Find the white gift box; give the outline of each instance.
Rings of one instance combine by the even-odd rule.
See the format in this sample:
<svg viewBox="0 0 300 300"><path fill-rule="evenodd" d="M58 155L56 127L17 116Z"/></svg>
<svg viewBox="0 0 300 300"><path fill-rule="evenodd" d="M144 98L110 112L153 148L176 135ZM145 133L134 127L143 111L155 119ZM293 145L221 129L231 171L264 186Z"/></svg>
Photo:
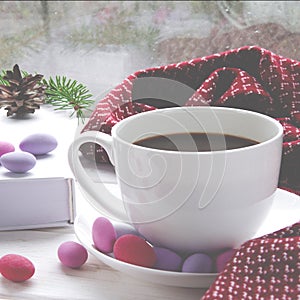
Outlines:
<svg viewBox="0 0 300 300"><path fill-rule="evenodd" d="M67 155L69 146L74 138L78 123L76 118L69 118L69 113L56 111L50 106L43 106L32 114L27 115L22 118L6 117L6 110L0 110L0 141L4 141L9 142L14 145L16 151L20 151L19 146L20 142L26 137L34 133L44 133L53 135L57 140L58 144L57 148L45 155L37 156L37 162L33 169L25 173L15 173L11 172L0 165L0 230L9 230L64 226L73 223L75 215L75 198L74 179L68 164L68 159Z"/></svg>

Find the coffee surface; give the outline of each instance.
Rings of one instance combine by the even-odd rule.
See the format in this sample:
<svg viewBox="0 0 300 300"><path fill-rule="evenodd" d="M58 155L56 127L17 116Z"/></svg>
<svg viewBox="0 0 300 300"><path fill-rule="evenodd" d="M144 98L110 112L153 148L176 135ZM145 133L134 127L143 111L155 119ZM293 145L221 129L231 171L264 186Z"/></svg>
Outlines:
<svg viewBox="0 0 300 300"><path fill-rule="evenodd" d="M189 133L177 133L166 135L158 135L139 140L133 143L137 145L149 148L165 150L174 151L192 152L215 151L226 150L240 148L258 144L258 142L247 138L231 135L225 135L217 133L208 133L193 132Z"/></svg>

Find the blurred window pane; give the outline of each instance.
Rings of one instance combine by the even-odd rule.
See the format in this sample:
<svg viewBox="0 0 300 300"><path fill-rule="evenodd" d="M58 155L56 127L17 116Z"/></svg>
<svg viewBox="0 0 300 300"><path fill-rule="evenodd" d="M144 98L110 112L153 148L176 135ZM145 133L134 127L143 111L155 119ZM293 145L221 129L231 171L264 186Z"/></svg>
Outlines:
<svg viewBox="0 0 300 300"><path fill-rule="evenodd" d="M95 97L103 94L103 92L122 81L126 76L139 69L187 60L247 45L257 45L284 56L300 60L300 5L298 1L2 1L0 5L1 21L0 47L1 53L0 59L1 69L10 69L17 62L22 70L41 73L46 76L65 75L86 84Z"/></svg>

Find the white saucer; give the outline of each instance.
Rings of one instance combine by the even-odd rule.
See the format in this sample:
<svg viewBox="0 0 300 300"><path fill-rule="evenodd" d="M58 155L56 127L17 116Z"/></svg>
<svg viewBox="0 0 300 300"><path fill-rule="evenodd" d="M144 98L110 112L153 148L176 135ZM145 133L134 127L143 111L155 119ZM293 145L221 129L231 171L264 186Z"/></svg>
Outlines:
<svg viewBox="0 0 300 300"><path fill-rule="evenodd" d="M91 210L77 216L74 225L75 233L78 239L87 250L102 262L115 269L142 280L154 283L179 287L198 288L208 288L216 278L217 274L213 273L209 274L193 273L187 273L164 271L136 266L115 259L96 250L93 246L91 231L93 220L101 215L96 211L91 209ZM256 237L273 232L297 222L300 220L300 197L296 195L280 189L278 189L274 199L274 203L270 212L264 223L256 235Z"/></svg>

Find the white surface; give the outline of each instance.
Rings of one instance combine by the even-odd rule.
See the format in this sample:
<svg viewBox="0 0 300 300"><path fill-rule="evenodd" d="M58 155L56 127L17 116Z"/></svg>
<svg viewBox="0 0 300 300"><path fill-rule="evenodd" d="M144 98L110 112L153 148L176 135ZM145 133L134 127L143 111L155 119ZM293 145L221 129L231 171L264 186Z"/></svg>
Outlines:
<svg viewBox="0 0 300 300"><path fill-rule="evenodd" d="M0 276L0 299L22 300L25 299L46 299L65 300L69 299L92 300L150 300L154 299L167 300L199 300L204 293L206 289L195 289L181 288L154 284L129 276L125 273L115 270L98 260L97 258L90 254L86 263L81 268L76 270L64 267L60 263L57 257L57 249L61 243L69 240L78 241L74 233L72 228L55 228L57 229L22 231L0 232L0 257L8 253L15 253L23 255L32 260L36 268L36 272L32 278L26 282L22 283L13 283ZM87 213L94 211L84 200L79 199L78 208L82 213L82 209Z"/></svg>
<svg viewBox="0 0 300 300"><path fill-rule="evenodd" d="M74 213L75 215L73 187L74 183L72 179L56 178L42 178L38 180L24 179L0 181L1 200L0 207L0 230L29 229L54 226L64 226L69 222L74 222Z"/></svg>
<svg viewBox="0 0 300 300"><path fill-rule="evenodd" d="M300 221L300 196L286 191L281 189L277 189L274 200L273 205L269 214L260 228L257 232L255 236L259 237L272 232L276 231Z"/></svg>
<svg viewBox="0 0 300 300"><path fill-rule="evenodd" d="M34 114L29 114L22 118L18 119L14 117L7 117L3 111L0 115L0 126L1 130L0 135L0 140L12 143L15 147L16 151L20 151L19 144L25 137L35 133L44 133L52 135L57 139L58 144L56 149L45 155L38 156L36 165L33 169L26 173L20 174L13 173L0 166L0 180L7 180L19 178L38 178L61 177L73 177L70 169L68 165L67 154L69 146L74 139L78 123L76 118L69 118L70 112L62 111L55 111L53 107L49 105L43 105L40 109L36 110Z"/></svg>
<svg viewBox="0 0 300 300"><path fill-rule="evenodd" d="M46 133L55 137L58 143L57 148L47 154L38 156L36 164L33 169L25 173L14 173L9 171L0 164L0 189L1 193L0 212L0 230L15 229L29 229L41 227L57 226L68 223L68 221L73 219L72 205L73 195L73 190L71 180L73 176L68 164L67 153L69 146L73 140L78 123L76 118L69 118L69 112L63 111L55 111L53 107L49 105L43 105L40 109L36 110L34 114L29 114L20 119L13 117L8 117L4 114L0 114L0 141L4 141L12 143L15 147L15 151L21 151L18 146L22 140L33 133Z"/></svg>
<svg viewBox="0 0 300 300"><path fill-rule="evenodd" d="M75 270L66 268L61 265L57 258L56 252L59 245L63 242L69 240L76 240L74 234L70 231L54 229L50 232L42 231L31 231L4 233L0 233L0 256L7 253L16 253L24 255L32 260L36 267L36 271L33 277L29 281L22 283L16 283L10 282L4 278L0 278L0 298L17 300L30 299L56 299L65 300L69 299L92 300L134 300L158 299L165 300L171 299L176 300L188 299L186 300L198 300L204 291L197 289L182 289L150 284L142 281L136 280L120 272L113 270L90 255L87 262L81 269Z"/></svg>

